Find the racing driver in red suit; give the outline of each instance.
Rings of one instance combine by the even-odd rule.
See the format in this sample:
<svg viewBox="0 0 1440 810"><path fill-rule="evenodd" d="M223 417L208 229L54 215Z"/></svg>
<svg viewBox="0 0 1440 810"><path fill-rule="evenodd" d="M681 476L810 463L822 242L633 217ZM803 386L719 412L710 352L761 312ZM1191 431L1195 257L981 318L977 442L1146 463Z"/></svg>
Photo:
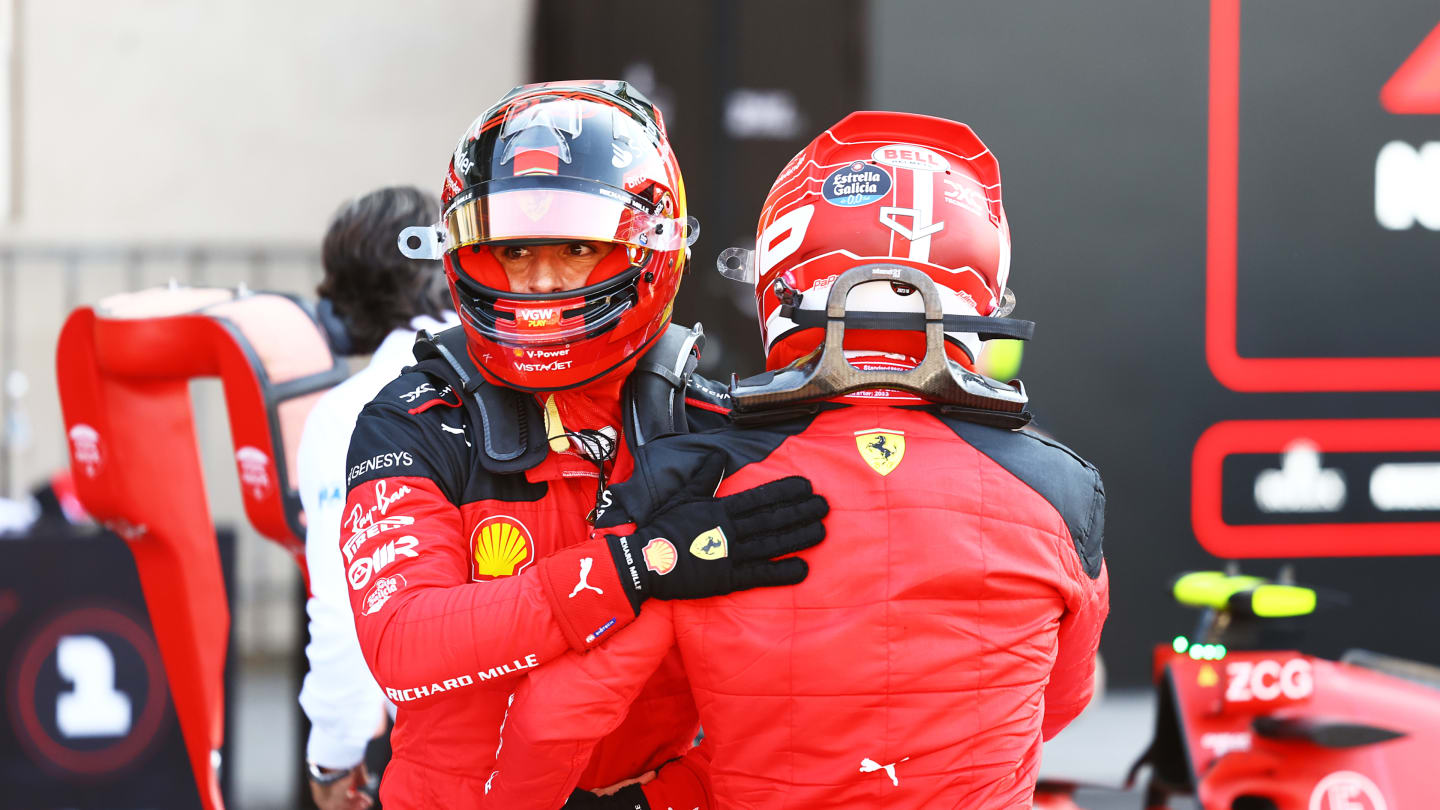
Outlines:
<svg viewBox="0 0 1440 810"><path fill-rule="evenodd" d="M683 184L658 111L623 82L580 82L519 87L471 124L452 157L442 195L444 222L402 231L401 249L414 257L442 258L461 326L416 341L417 363L388 385L359 415L350 445L341 544L358 636L370 670L398 710L380 796L386 808L471 808L483 800L511 693L523 674L569 650L582 651L624 634L645 600L706 597L754 587L794 584L807 575L804 561L772 559L819 543L826 504L801 477L718 497L719 472L682 474L659 510L621 532L594 530L607 482L623 480L632 470L632 450L661 435L686 431L692 418L724 419L725 391L692 375L702 335L670 324L671 306L696 226L687 216ZM689 750L698 729L693 701L674 657L647 673L634 717L598 746L579 784L602 788ZM663 579L642 566L636 545L660 536L687 542L701 536L721 539L729 553L689 559Z"/></svg>
<svg viewBox="0 0 1440 810"><path fill-rule="evenodd" d="M982 339L1028 337L1033 324L1009 319L1009 238L996 159L967 126L923 115L855 112L820 136L781 171L762 212L755 253L722 254L722 271L753 283L770 372L731 386L736 427L666 438L641 448L631 480L614 488L604 523L644 522L695 465L725 466L722 494L803 473L831 505L826 542L801 554L811 567L803 585L686 602L650 603L627 633L589 655L567 655L529 674L512 707L487 806L611 808L961 808L979 810L1031 807L1042 743L1078 715L1091 696L1098 639L1108 608L1108 579L1102 555L1104 492L1097 470L1065 447L1027 430L1024 387L987 380L971 371ZM704 743L647 784L629 785L609 797L570 791L595 739L617 726L645 681L679 648L705 731ZM662 577L709 546L650 539L640 548L647 565ZM676 783L665 776L676 769L699 777Z"/></svg>

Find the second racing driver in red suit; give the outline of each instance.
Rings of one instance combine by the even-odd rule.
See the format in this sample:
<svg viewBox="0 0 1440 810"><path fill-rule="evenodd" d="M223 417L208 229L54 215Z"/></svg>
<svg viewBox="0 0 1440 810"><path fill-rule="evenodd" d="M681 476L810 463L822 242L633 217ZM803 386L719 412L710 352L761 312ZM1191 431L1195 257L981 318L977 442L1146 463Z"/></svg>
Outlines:
<svg viewBox="0 0 1440 810"><path fill-rule="evenodd" d="M594 530L608 483L629 476L633 449L704 418L724 420L725 391L692 376L700 334L670 324L671 307L695 227L687 215L683 183L658 111L624 82L580 82L519 87L471 124L451 159L442 194L444 223L402 231L401 247L412 256L442 258L461 326L417 341L417 363L381 391L358 417L348 456L348 496L340 540L360 646L377 681L398 710L380 796L386 808L476 808L492 774L510 695L522 675L568 651L583 651L623 634L646 600L703 597L754 587L796 584L807 575L804 561L771 559L819 543L826 504L801 477L717 498L718 472L701 481L692 473L665 495L666 507L623 532ZM633 716L595 750L580 784L599 788L656 767L690 748L698 727L693 702L674 657L648 677ZM636 544L658 536L684 541L701 536L726 538L728 555L692 560L663 579L643 567Z"/></svg>
<svg viewBox="0 0 1440 810"><path fill-rule="evenodd" d="M1009 234L995 157L965 125L920 115L855 112L822 134L781 172L762 210L755 254L722 256L722 267L753 284L770 371L731 387L735 427L669 437L640 448L635 476L614 488L610 521L645 521L697 464L726 468L721 494L804 473L831 505L826 542L800 554L810 565L808 579L794 588L751 591L697 601L652 604L626 633L588 656L568 655L531 673L515 696L490 797L492 808L575 808L775 810L782 808L879 808L1005 810L1031 807L1042 741L1077 717L1091 696L1096 649L1108 605L1108 579L1101 551L1105 498L1097 470L1067 448L1027 429L1024 391L972 373L982 339L1028 336L1032 323L1008 319ZM677 648L681 653L706 735L701 747L648 782L605 797L569 792L594 740L621 722L644 681ZM640 548L647 564L663 576L719 545L650 539ZM678 794L667 772L701 773L699 794Z"/></svg>

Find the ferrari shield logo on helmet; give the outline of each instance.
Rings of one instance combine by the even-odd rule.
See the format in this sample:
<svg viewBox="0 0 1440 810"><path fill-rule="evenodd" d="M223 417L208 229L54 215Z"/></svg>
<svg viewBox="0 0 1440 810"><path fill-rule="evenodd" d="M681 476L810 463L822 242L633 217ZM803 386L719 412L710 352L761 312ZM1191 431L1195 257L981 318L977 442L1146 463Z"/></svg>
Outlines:
<svg viewBox="0 0 1440 810"><path fill-rule="evenodd" d="M513 192L518 198L518 209L532 222L538 222L548 214L553 202L553 192L546 189L526 189Z"/></svg>
<svg viewBox="0 0 1440 810"><path fill-rule="evenodd" d="M882 429L855 433L857 448L862 458L874 471L883 476L888 475L901 463L905 452L905 440L903 432Z"/></svg>
<svg viewBox="0 0 1440 810"><path fill-rule="evenodd" d="M718 560L726 557L728 553L728 545L726 536L721 528L718 526L697 536L690 545L690 553L694 556L706 560Z"/></svg>

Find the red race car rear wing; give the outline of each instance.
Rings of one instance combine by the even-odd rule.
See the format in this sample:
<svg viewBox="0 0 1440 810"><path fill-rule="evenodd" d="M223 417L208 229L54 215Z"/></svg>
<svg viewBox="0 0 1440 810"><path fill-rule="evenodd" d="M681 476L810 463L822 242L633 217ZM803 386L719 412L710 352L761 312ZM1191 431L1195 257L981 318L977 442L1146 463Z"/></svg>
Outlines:
<svg viewBox="0 0 1440 810"><path fill-rule="evenodd" d="M171 288L115 296L73 312L62 329L57 352L59 391L78 496L93 517L125 538L133 552L203 806L209 810L223 807L212 757L223 738L223 668L229 628L229 614L193 420L188 383L192 377L221 377L246 515L260 533L287 548L304 567L303 519L295 486L294 459L305 417L320 394L346 377L346 368L332 356L321 329L297 301L274 293L239 294L233 290Z"/></svg>

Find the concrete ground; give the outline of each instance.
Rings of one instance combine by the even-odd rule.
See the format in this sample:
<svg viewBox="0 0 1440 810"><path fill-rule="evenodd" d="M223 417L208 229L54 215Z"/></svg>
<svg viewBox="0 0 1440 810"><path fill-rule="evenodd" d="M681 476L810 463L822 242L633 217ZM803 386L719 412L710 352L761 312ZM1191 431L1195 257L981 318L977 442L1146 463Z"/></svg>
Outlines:
<svg viewBox="0 0 1440 810"><path fill-rule="evenodd" d="M234 779L232 795L227 796L227 810L293 810L300 787L296 763L303 756L304 744L294 733L300 709L298 703L298 687L288 666L245 667L239 676L234 715L229 733L232 737L232 756L226 766L232 770Z"/></svg>
<svg viewBox="0 0 1440 810"><path fill-rule="evenodd" d="M1095 787L1080 790L1075 797L1076 803L1087 810L1141 810L1140 791L1125 791L1122 787L1129 768L1150 743L1154 720L1154 697L1150 691L1113 690L1045 746L1041 766L1041 779L1076 782Z"/></svg>
<svg viewBox="0 0 1440 810"><path fill-rule="evenodd" d="M1077 794L1078 803L1087 810L1140 810L1139 794L1119 789L1131 764L1149 744L1153 721L1153 696L1147 691L1112 691L1045 747L1041 770L1042 778L1073 781L1108 789L1086 789ZM240 810L290 810L297 788L294 763L302 754L303 746L288 730L295 728L297 707L290 673L280 668L250 669L240 677L238 710L233 731L236 749L230 766L235 769L235 789L231 807Z"/></svg>

